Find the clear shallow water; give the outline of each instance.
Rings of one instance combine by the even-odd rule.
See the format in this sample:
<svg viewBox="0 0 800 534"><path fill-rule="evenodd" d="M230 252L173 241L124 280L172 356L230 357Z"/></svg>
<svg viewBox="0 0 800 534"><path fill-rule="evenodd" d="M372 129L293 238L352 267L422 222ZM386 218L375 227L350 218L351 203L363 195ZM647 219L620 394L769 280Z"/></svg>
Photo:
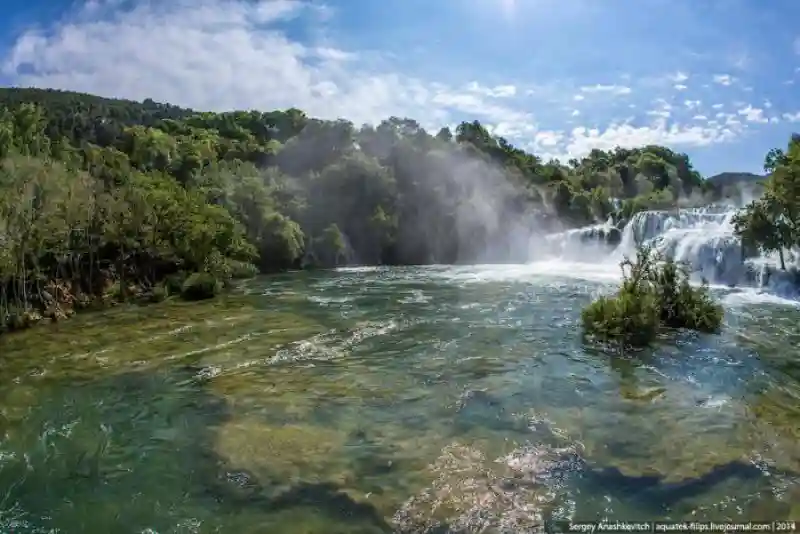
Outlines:
<svg viewBox="0 0 800 534"><path fill-rule="evenodd" d="M250 281L240 293L209 304L170 303L90 315L0 339L0 530L12 532L250 533L473 532L528 532L546 519L800 518L800 310L778 299L715 289L726 304L726 327L722 336L683 336L625 360L587 349L580 341L579 313L594 295L615 289L616 270L564 264L344 270L324 273L296 273Z"/></svg>

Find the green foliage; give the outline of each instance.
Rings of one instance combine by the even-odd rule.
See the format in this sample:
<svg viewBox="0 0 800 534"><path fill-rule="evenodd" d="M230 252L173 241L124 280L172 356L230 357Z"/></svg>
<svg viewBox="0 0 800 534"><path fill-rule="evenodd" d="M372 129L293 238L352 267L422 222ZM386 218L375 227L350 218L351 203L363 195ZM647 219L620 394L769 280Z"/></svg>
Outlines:
<svg viewBox="0 0 800 534"><path fill-rule="evenodd" d="M179 271L176 273L171 274L165 277L164 285L167 291L168 295L180 295L184 284L190 273L183 271Z"/></svg>
<svg viewBox="0 0 800 534"><path fill-rule="evenodd" d="M643 347L654 341L661 330L665 328L679 329L683 328L703 332L713 333L719 330L723 316L722 307L711 299L706 283L694 288L690 283L688 273L671 260L657 262L648 248L638 249L636 262L627 259L622 262L623 281L619 292L614 297L600 297L585 308L582 313L583 328L585 333L601 341L615 343L625 347Z"/></svg>
<svg viewBox="0 0 800 534"><path fill-rule="evenodd" d="M741 238L745 254L753 250L764 252L778 252L781 269L786 270L784 251L800 246L800 137L793 135L789 142L787 150L773 149L766 156L764 166L765 170L771 173L764 183L764 192L761 198L750 203L734 220L735 232Z"/></svg>
<svg viewBox="0 0 800 534"><path fill-rule="evenodd" d="M658 310L654 295L650 293L638 293L627 291L623 291L615 297L600 297L583 310L582 317L585 332L593 335L605 341L615 341L625 345L636 347L646 346L655 339L658 329Z"/></svg>
<svg viewBox="0 0 800 534"><path fill-rule="evenodd" d="M308 263L310 266L323 267L335 267L345 262L347 253L347 246L343 234L336 224L332 223L321 232L321 235L312 240L312 245L308 251Z"/></svg>
<svg viewBox="0 0 800 534"><path fill-rule="evenodd" d="M228 274L230 278L236 280L253 278L259 274L258 268L251 263L234 260L228 260Z"/></svg>
<svg viewBox="0 0 800 534"><path fill-rule="evenodd" d="M255 273L278 271L307 265L334 266L350 263L391 264L451 263L478 259L483 251L508 239L522 219L542 229L604 221L615 211L610 196L621 200L623 219L642 209L662 206L708 189L685 155L657 146L592 152L580 160L546 162L493 134L477 120L431 135L412 119L391 117L375 126L356 127L346 120L326 121L309 118L300 110L206 113L146 100L142 103L68 92L33 89L0 89L0 308L45 309L40 287L53 281L62 284L71 296L63 302L94 302L116 282L118 300L163 282L170 295L183 291L179 272L208 272L221 282Z"/></svg>
<svg viewBox="0 0 800 534"><path fill-rule="evenodd" d="M208 299L215 297L221 291L221 285L218 279L212 274L205 272L197 272L191 274L184 283L181 292L181 296L184 300L193 301Z"/></svg>
<svg viewBox="0 0 800 534"><path fill-rule="evenodd" d="M167 299L169 292L167 288L164 284L160 284L153 287L150 291L148 295L148 300L154 303L161 302Z"/></svg>
<svg viewBox="0 0 800 534"><path fill-rule="evenodd" d="M657 265L651 265L650 277L660 312L660 320L662 325L675 329L684 328L701 332L712 333L717 332L721 325L723 317L723 308L711 298L706 282L698 287L692 286L689 281L689 274L684 268L673 261L669 260Z"/></svg>
<svg viewBox="0 0 800 534"><path fill-rule="evenodd" d="M120 281L115 281L108 289L105 296L108 300L115 302L123 301L125 298L123 287Z"/></svg>

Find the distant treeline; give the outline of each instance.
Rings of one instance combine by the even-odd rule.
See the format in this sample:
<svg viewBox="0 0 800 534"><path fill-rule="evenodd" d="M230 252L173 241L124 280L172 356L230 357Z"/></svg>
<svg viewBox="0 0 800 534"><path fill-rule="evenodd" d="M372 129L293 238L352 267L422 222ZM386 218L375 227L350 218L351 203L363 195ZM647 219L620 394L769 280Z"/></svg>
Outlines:
<svg viewBox="0 0 800 534"><path fill-rule="evenodd" d="M536 230L582 225L607 219L614 211L622 219L641 209L674 207L678 202L696 203L719 197L722 190L696 173L686 155L658 146L592 152L581 160L545 161L488 132L478 121L461 123L454 132L444 128L432 135L410 119L391 117L376 126L356 126L346 120L328 121L309 118L302 110L200 112L148 100L136 102L54 90L0 88L0 310L46 308L48 302L97 295L112 283L150 287L174 272L208 272L223 278L254 265L263 272L310 266L333 266L345 264L413 264L521 260L518 240Z"/></svg>

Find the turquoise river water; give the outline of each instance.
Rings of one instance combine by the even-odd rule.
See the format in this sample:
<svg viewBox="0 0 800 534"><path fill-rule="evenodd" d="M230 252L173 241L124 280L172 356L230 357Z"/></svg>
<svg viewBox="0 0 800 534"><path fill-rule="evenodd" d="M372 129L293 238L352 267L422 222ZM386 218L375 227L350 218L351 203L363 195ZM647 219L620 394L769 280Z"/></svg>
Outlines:
<svg viewBox="0 0 800 534"><path fill-rule="evenodd" d="M753 520L800 518L800 310L784 301L728 289L713 290L726 306L725 330L718 336L679 334L636 356L612 356L583 345L579 327L580 309L598 294L616 288L616 272L594 273L562 266L526 265L410 268L366 268L259 278L217 301L118 308L0 338L0 531L13 533L254 533L317 534L401 532L535 532L548 520L640 519Z"/></svg>

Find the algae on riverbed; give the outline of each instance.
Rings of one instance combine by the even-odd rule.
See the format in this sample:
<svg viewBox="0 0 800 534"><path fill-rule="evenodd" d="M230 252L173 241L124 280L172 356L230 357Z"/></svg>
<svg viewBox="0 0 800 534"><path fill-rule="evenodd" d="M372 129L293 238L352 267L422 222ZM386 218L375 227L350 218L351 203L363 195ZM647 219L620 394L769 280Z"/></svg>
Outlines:
<svg viewBox="0 0 800 534"><path fill-rule="evenodd" d="M246 293L195 304L167 302L143 308L123 307L0 339L5 364L0 370L0 485L9 488L0 523L26 533L57 527L67 531L87 531L91 525L171 532L258 532L265 528L289 533L376 532L442 522L453 528L481 519L491 532L507 524L539 524L542 517L693 517L724 518L787 517L798 495L797 404L800 394L782 343L746 341L796 335L796 312L779 308L759 308L771 321L748 317L748 307L728 313L731 324L718 338L688 336L625 360L587 350L575 334L579 309L598 287L561 280L552 284L541 280L465 283L463 267L449 278L436 269L287 276L249 281ZM508 458L526 467L522 475L507 465ZM541 482L522 484L535 475ZM473 486L457 486L469 477Z"/></svg>

